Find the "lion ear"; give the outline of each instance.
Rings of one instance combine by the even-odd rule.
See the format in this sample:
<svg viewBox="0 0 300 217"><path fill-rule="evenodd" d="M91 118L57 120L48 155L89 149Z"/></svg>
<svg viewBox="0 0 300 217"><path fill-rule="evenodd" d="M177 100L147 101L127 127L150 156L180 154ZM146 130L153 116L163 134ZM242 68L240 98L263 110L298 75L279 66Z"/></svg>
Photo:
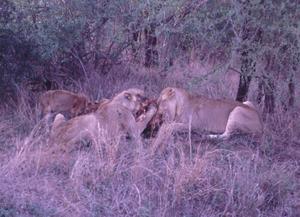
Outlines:
<svg viewBox="0 0 300 217"><path fill-rule="evenodd" d="M127 92L125 92L124 95L125 98L129 100L133 99L132 98L131 94Z"/></svg>
<svg viewBox="0 0 300 217"><path fill-rule="evenodd" d="M168 91L162 95L162 100L170 99L171 97L175 96L175 90L171 88L169 89L168 90Z"/></svg>
<svg viewBox="0 0 300 217"><path fill-rule="evenodd" d="M171 97L175 95L175 90L173 89L169 89L168 94L167 92L168 97Z"/></svg>

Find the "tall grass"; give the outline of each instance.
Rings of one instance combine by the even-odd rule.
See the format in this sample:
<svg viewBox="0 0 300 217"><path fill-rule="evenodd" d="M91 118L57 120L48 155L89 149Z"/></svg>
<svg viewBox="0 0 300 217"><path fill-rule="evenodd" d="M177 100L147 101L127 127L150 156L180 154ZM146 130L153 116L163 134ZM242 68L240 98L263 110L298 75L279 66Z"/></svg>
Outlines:
<svg viewBox="0 0 300 217"><path fill-rule="evenodd" d="M184 133L170 133L158 151L154 149L156 139L143 139L143 145L139 146L124 138L110 144L100 141L78 143L73 145L63 146L49 143L49 134L43 122L37 118L38 107L34 103L39 96L33 96L20 87L15 112L1 112L0 123L1 138L0 157L0 216L141 216L192 216L215 217L219 216L246 217L258 216L265 217L276 217L280 216L295 217L299 216L300 201L299 130L296 124L298 120L293 112L283 114L278 111L272 117L268 117L265 123L265 131L262 139L254 139L250 137L237 136L227 141L209 141L192 134L191 138ZM127 87L138 87L146 89L149 96L156 97L163 86L181 84L182 80L175 81L158 81L155 75L144 76L148 73L141 70L137 72L123 72L118 71L113 75L102 77L92 73L90 78L83 82L75 82L67 89L80 90L94 99L109 97ZM220 90L227 90L220 82L216 91L208 83L200 88L190 87L193 92L204 92L211 96L221 96Z"/></svg>

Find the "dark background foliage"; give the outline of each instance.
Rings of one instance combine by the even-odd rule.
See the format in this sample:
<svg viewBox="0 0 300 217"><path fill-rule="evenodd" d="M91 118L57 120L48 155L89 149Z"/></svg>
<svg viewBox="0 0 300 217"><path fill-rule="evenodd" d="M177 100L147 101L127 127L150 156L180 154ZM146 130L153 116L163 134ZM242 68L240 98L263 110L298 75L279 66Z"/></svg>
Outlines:
<svg viewBox="0 0 300 217"><path fill-rule="evenodd" d="M299 87L300 76L299 72L300 54L299 44L300 4L298 0L154 0L148 1L124 0L0 0L0 216L161 216L246 217L250 216L271 217L299 217L300 209L300 154ZM38 97L49 89L64 89L85 94L93 100L108 98L125 89L135 87L144 89L148 97L154 98L167 86L182 87L195 94L204 94L213 98L235 99L240 101L251 100L263 117L264 132L261 138L237 135L227 141L211 141L204 139L199 132L177 132L166 136L161 152L151 152L156 138L144 138L141 146L136 146L128 139L117 144L81 143L64 147L49 143L49 133L39 117Z"/></svg>
<svg viewBox="0 0 300 217"><path fill-rule="evenodd" d="M295 1L232 0L228 1L213 0L209 1L129 1L84 0L66 1L25 1L3 0L0 7L0 22L1 26L0 39L1 58L0 63L2 76L0 85L2 92L8 88L13 91L13 84L23 81L32 82L32 79L50 82L63 77L66 84L72 81L88 77L91 71L104 75L112 72L113 65L128 64L141 68L154 68L158 71L172 71L171 67L176 63L205 62L210 62L214 65L221 64L224 72L233 67L240 75L239 87L236 93L236 100L246 101L251 81L258 82L257 102L264 104L265 112L272 112L275 105L284 105L285 109L295 104L295 78L299 71L299 4ZM284 100L276 98L277 92L278 80L282 81L287 96Z"/></svg>

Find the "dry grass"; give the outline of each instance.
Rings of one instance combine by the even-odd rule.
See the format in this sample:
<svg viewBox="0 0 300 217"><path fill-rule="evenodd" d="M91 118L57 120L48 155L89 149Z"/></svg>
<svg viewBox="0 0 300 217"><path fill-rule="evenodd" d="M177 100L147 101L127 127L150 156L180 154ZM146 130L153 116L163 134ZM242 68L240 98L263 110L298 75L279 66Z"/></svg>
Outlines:
<svg viewBox="0 0 300 217"><path fill-rule="evenodd" d="M60 147L48 142L48 132L43 123L36 118L38 109L33 102L39 96L33 96L20 87L16 111L2 110L0 120L1 141L0 154L0 216L133 216L192 216L215 217L219 216L246 217L250 216L271 217L285 216L290 217L299 217L300 209L300 161L299 142L300 138L299 119L295 119L295 111L283 114L279 112L266 119L264 136L259 140L244 136L237 136L228 141L210 141L202 139L196 134L192 134L191 140L186 132L174 133L166 140L159 151L153 151L154 139L145 139L141 147L124 138L115 144L105 144L99 141L93 143L80 143L67 147ZM85 82L75 83L66 89L80 90L95 99L111 96L120 90L130 87L141 87L146 89L149 95L156 96L165 85L181 85L186 80L179 79L163 81L145 71L140 71L141 74L117 70L115 74L102 77L93 73ZM221 92L229 87L218 82L217 90L207 83L199 89L192 86L188 87L195 92L204 92L212 96L229 97Z"/></svg>

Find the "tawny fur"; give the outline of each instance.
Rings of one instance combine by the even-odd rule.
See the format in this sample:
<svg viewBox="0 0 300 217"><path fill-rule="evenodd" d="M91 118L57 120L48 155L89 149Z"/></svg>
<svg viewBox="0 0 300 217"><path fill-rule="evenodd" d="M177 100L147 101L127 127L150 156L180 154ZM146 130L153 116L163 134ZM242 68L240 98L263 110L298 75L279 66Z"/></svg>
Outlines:
<svg viewBox="0 0 300 217"><path fill-rule="evenodd" d="M71 117L74 117L84 113L88 105L89 101L88 97L84 96L86 95L78 94L64 90L50 90L41 95L40 99L41 111L41 115L43 118L46 114L53 113L63 113L67 114Z"/></svg>
<svg viewBox="0 0 300 217"><path fill-rule="evenodd" d="M99 107L96 112L76 117L68 121L63 121L63 117L59 116L55 119L51 133L51 140L56 143L63 143L63 144L75 142L84 139L89 139L95 141L111 141L118 138L120 136L127 134L136 141L139 141L141 132L145 129L146 125L156 112L155 106L150 107L148 111L144 115L146 116L141 120L137 121L135 117L136 112L140 110L143 99L143 91L136 89L129 89L116 95L112 100L108 100ZM57 119L59 123L55 123Z"/></svg>
<svg viewBox="0 0 300 217"><path fill-rule="evenodd" d="M158 99L158 110L156 116L155 114L154 122L161 122L161 118L164 123L177 123L182 128L188 128L190 124L191 129L200 131L206 131L215 134L222 134L217 136L213 135L211 137L227 138L235 132L240 131L252 134L262 134L262 125L261 120L257 111L254 107L252 103L248 101L243 104L239 102L231 100L211 99L204 96L197 95L192 95L183 89L177 88L172 88L168 87L162 91Z"/></svg>

